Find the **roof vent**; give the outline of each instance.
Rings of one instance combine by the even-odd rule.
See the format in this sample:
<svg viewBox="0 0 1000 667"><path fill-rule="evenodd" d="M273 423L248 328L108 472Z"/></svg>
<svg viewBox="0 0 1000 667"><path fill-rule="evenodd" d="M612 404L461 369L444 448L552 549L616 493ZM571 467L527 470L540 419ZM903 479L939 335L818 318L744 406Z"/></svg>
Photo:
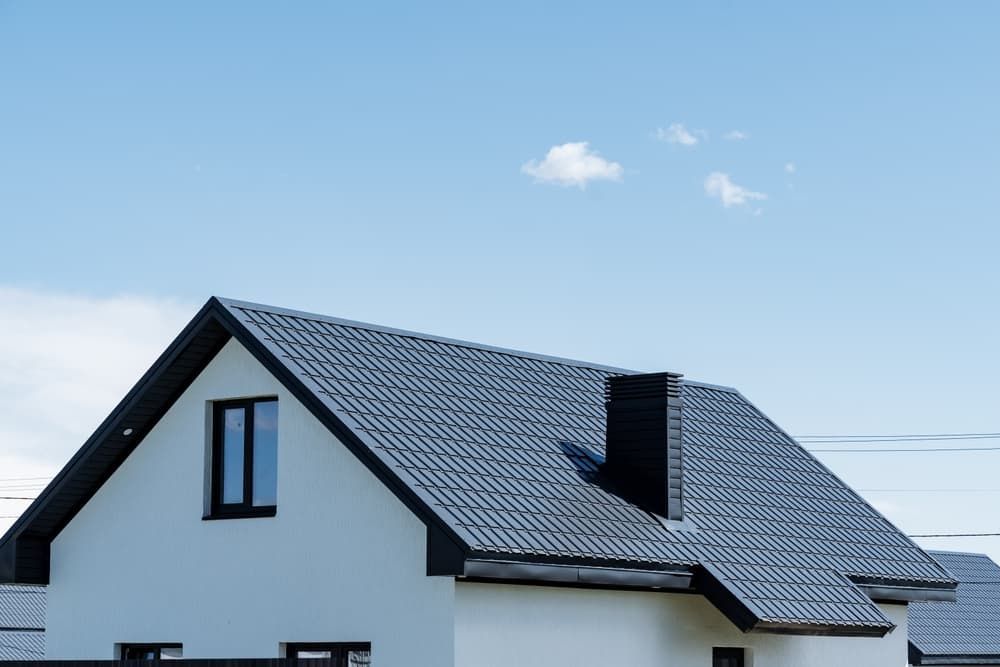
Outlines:
<svg viewBox="0 0 1000 667"><path fill-rule="evenodd" d="M681 374L665 372L611 377L606 380L605 393L607 414L606 445L606 469L628 495L644 508L669 520L683 520L682 457L682 419Z"/></svg>

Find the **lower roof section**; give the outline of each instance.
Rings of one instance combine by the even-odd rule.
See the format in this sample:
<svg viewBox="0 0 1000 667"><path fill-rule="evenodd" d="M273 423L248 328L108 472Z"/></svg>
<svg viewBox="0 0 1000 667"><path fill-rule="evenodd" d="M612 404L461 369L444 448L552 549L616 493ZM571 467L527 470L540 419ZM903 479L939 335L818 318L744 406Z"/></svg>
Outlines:
<svg viewBox="0 0 1000 667"><path fill-rule="evenodd" d="M930 554L958 580L956 602L952 604L926 602L910 605L909 618L910 661L915 665L1000 665L1000 567L984 554L940 551L931 551Z"/></svg>
<svg viewBox="0 0 1000 667"><path fill-rule="evenodd" d="M765 617L753 604L749 604L738 588L714 566L697 564L656 569L592 564L581 565L482 558L471 558L464 561L462 572L458 576L464 580L481 582L620 589L701 594L742 631L805 635L882 637L895 628L894 624L883 615L872 615L868 623L859 623L848 618L835 618L806 621L800 618ZM933 594L922 588L900 587L883 588L859 585L845 578L840 584L846 589L854 589L852 603L867 608L878 608L870 604L871 600L898 602L926 599L928 595L939 595L943 598L954 595L945 589Z"/></svg>

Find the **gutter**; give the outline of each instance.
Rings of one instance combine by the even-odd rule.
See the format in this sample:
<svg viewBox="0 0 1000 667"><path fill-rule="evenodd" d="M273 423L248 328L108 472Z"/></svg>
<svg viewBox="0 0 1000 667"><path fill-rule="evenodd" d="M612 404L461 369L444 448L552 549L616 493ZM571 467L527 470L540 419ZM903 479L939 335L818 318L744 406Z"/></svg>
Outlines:
<svg viewBox="0 0 1000 667"><path fill-rule="evenodd" d="M588 587L609 587L692 592L693 573L688 569L662 570L645 570L605 567L577 566L517 561L501 561L478 559L465 559L463 579L478 581L499 580L506 582L574 585Z"/></svg>

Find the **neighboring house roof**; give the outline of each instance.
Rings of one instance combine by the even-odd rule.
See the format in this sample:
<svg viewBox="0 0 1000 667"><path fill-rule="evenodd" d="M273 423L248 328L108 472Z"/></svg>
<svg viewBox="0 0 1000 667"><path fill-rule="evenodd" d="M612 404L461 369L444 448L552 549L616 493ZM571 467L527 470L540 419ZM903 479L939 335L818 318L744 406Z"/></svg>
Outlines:
<svg viewBox="0 0 1000 667"><path fill-rule="evenodd" d="M528 563L595 569L566 571L566 581L615 583L620 572L638 573L663 586L657 572L694 585L744 630L883 635L894 627L871 598L948 597L955 584L947 572L733 388L686 381L683 386L683 464L685 523L676 527L624 500L600 471L605 442L604 379L628 370L502 349L237 301L212 299L0 543L0 580L47 581L48 542L94 492L231 335L236 337L371 469L430 526L431 552L446 544L455 554L428 567L470 576L492 576L494 564L515 564L504 576L527 579L548 578Z"/></svg>
<svg viewBox="0 0 1000 667"><path fill-rule="evenodd" d="M14 585L0 585L0 660L37 660L44 657L45 588L40 586Z"/></svg>
<svg viewBox="0 0 1000 667"><path fill-rule="evenodd" d="M984 554L938 551L930 551L931 555L959 581L956 603L937 602L915 603L910 606L908 623L911 661L914 665L1000 664L1000 567Z"/></svg>

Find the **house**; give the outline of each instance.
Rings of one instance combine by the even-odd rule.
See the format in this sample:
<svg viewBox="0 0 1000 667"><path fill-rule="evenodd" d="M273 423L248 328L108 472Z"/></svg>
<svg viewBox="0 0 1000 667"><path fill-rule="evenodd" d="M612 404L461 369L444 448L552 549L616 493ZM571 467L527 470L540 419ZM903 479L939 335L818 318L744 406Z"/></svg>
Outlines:
<svg viewBox="0 0 1000 667"><path fill-rule="evenodd" d="M0 581L48 586L46 654L49 659L330 657L341 665L457 667L588 665L723 667L904 665L907 658L908 602L955 599L952 576L733 388L691 381L674 373L638 374L629 370L515 351L243 302L212 297L0 542Z"/></svg>
<svg viewBox="0 0 1000 667"><path fill-rule="evenodd" d="M40 586L20 585L0 585L0 661L23 660L37 660L45 656L45 636L44 632L45 610L45 588Z"/></svg>
<svg viewBox="0 0 1000 667"><path fill-rule="evenodd" d="M1000 567L984 554L941 551L930 551L929 554L958 579L957 600L954 604L928 602L911 604L909 632L910 662L914 665L954 665L971 666L1000 665Z"/></svg>

